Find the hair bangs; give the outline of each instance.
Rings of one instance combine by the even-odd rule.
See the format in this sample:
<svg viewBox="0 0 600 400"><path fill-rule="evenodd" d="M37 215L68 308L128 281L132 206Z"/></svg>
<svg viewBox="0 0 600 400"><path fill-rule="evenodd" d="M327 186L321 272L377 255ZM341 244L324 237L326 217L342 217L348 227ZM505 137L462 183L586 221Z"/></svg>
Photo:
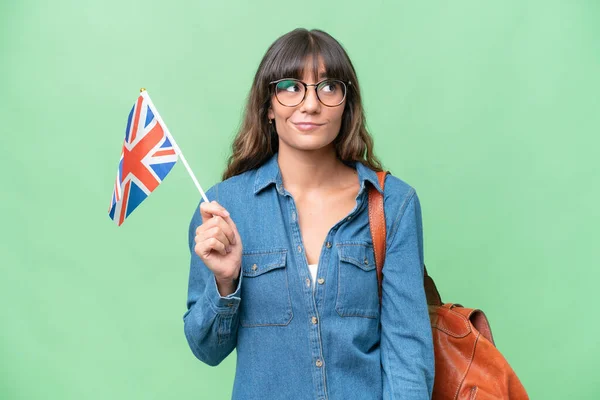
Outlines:
<svg viewBox="0 0 600 400"><path fill-rule="evenodd" d="M282 45L277 54L273 54L272 64L268 67L267 80L272 81L284 78L289 78L302 79L304 74L307 60L314 56L314 50L308 41L300 37L291 37L288 45Z"/></svg>
<svg viewBox="0 0 600 400"><path fill-rule="evenodd" d="M320 48L319 56L323 63L325 68L325 74L326 78L339 79L347 82L352 80L353 71L349 70L350 67L345 54L341 53L337 48L333 48L330 46L324 46Z"/></svg>
<svg viewBox="0 0 600 400"><path fill-rule="evenodd" d="M339 44L328 37L317 32L298 32L298 35L292 35L282 42L272 58L272 62L267 69L266 80L271 81L287 78L303 79L307 68L309 68L315 83L323 77L339 79L349 81L352 74L348 69L348 62L346 54L340 50ZM322 63L324 71L320 69Z"/></svg>

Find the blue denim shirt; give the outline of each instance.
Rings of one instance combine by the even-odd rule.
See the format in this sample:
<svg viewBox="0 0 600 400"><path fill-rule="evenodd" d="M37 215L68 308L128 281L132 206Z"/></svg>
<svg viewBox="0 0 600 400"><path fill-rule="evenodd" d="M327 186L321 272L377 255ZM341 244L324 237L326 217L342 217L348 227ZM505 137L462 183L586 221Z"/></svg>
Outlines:
<svg viewBox="0 0 600 400"><path fill-rule="evenodd" d="M387 250L384 267L383 293L381 309L379 303L375 261L368 217L368 188L371 184L381 191L375 172L360 163L354 163L360 183L355 208L331 228L327 235L320 253L316 286L313 291L293 198L283 186L276 154L258 168L220 182L207 191L207 199L217 201L229 211L242 239L243 253L239 284L235 292L225 297L219 295L213 274L194 252L195 229L203 222L197 206L189 227L189 244L191 255L187 309L183 317L185 335L194 356L210 365L217 365L236 348L238 354L232 399L261 399L312 400L319 399L431 399L434 374L434 353L423 282L423 243L420 205L414 189L398 178L390 175L386 179L384 202L387 232Z"/></svg>

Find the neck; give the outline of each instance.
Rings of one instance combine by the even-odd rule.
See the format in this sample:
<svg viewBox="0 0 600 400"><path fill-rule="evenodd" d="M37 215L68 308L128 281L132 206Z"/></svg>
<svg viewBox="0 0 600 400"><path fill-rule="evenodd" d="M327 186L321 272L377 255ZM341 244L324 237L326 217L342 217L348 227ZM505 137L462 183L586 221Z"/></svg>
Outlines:
<svg viewBox="0 0 600 400"><path fill-rule="evenodd" d="M343 163L336 157L335 150L333 146L311 151L302 151L288 148L287 146L279 146L278 162L284 185L288 190L307 190L324 188L330 186L334 183L344 167Z"/></svg>

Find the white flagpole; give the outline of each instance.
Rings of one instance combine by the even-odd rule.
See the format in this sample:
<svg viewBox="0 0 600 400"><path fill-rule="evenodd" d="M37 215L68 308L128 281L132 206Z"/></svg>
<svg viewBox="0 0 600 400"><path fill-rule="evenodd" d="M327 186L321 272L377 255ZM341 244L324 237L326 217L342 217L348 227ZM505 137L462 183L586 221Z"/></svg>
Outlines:
<svg viewBox="0 0 600 400"><path fill-rule="evenodd" d="M172 136L153 103L149 95L146 90L142 88L141 90L141 94L148 102L150 108L152 112L164 129L165 133L172 144L174 149L177 154L181 159L183 163L194 183L201 195L204 201L208 203L209 201L191 169L188 164L181 150Z"/></svg>

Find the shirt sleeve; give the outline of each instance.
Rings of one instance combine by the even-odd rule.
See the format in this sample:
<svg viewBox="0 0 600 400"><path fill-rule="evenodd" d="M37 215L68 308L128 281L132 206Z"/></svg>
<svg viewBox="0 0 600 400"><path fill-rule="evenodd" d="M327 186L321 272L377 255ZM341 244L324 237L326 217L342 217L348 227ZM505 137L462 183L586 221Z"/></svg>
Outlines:
<svg viewBox="0 0 600 400"><path fill-rule="evenodd" d="M195 244L195 229L203 223L198 206L195 211L189 226L189 233L188 238L191 257L187 301L187 311L183 314L184 330L189 346L193 353L198 359L211 366L216 366L230 354L236 346L238 322L238 310L241 299L240 293L242 274L240 274L237 287L234 293L226 296L221 296L218 291L214 274L203 262L194 250ZM209 199L213 198L214 187L207 191L206 195Z"/></svg>
<svg viewBox="0 0 600 400"><path fill-rule="evenodd" d="M383 399L423 400L431 399L434 379L434 350L428 309L423 282L424 267L423 254L423 239L420 203L415 191L411 189L394 222L388 235L387 248L383 271L381 321L381 359L383 371Z"/></svg>

